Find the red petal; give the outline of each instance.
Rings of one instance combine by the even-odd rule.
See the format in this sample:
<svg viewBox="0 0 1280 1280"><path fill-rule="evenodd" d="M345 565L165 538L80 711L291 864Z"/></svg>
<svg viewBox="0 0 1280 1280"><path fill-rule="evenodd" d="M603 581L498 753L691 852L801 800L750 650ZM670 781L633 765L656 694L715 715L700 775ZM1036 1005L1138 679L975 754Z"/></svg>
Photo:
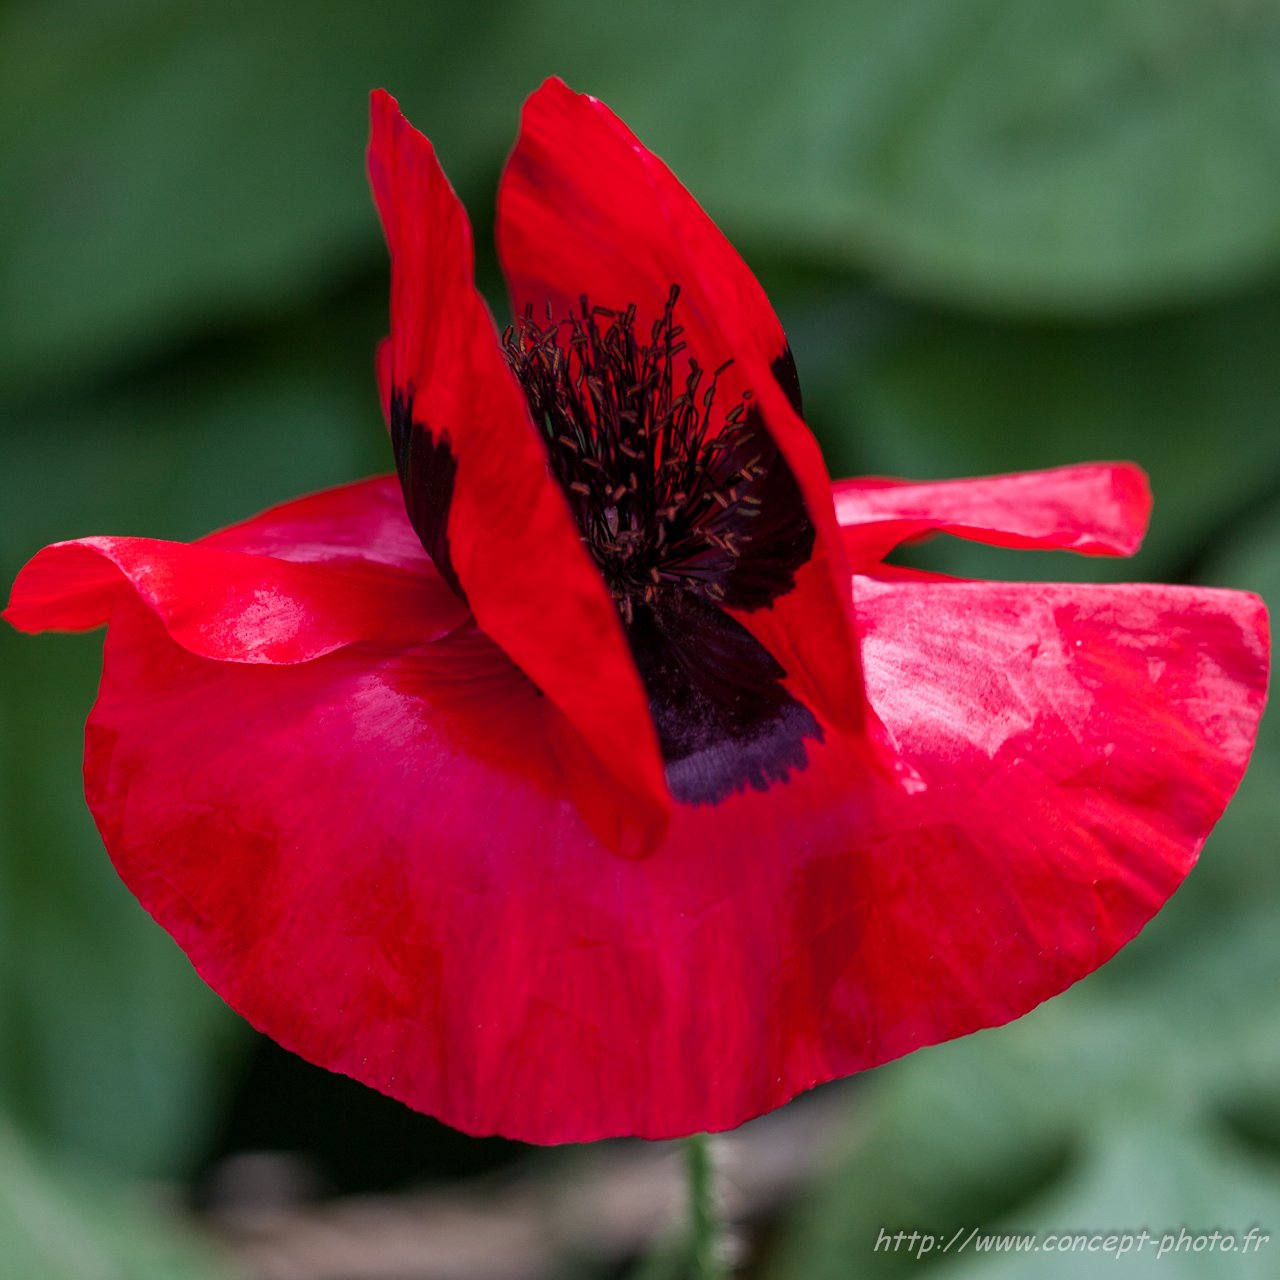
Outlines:
<svg viewBox="0 0 1280 1280"><path fill-rule="evenodd" d="M338 566L372 564L408 570L440 580L408 521L398 480L393 476L381 476L336 487L275 506L262 514L199 539L200 547L273 556L293 562Z"/></svg>
<svg viewBox="0 0 1280 1280"><path fill-rule="evenodd" d="M1020 1014L1100 965L1139 929L1181 880L1244 770L1264 697L1267 640L1261 603L1238 593L1159 587L1111 588L858 582L872 704L923 786L908 794L856 765L832 734L793 784L695 809L677 806L666 842L646 861L612 859L584 829L549 760L559 715L482 635L464 630L412 653L351 647L304 666L267 668L206 663L175 647L147 614L127 602L111 623L102 692L86 734L88 799L121 875L213 987L257 1026L312 1061L349 1074L464 1129L551 1143L626 1133L655 1137L731 1127L816 1083Z"/></svg>
<svg viewBox="0 0 1280 1280"><path fill-rule="evenodd" d="M740 618L806 687L806 696L830 719L853 728L860 724L863 702L854 640L847 613L847 570L832 507L829 478L819 448L797 413L798 395L788 396L795 374L784 332L759 283L730 243L676 178L605 105L552 77L526 101L519 138L500 185L497 230L499 251L517 315L530 305L540 318L549 302L558 317L577 310L581 294L604 306L638 306L637 332L644 333L662 311L673 283L682 287L676 316L695 355L710 370L732 356L735 362L721 382L729 406L748 388L799 484L818 534L814 559L798 577L796 590L767 610Z"/></svg>
<svg viewBox="0 0 1280 1280"><path fill-rule="evenodd" d="M353 555L345 560L302 554L321 563L300 563L268 555L142 538L93 537L46 546L20 571L3 617L20 631L85 630L106 623L122 594L133 594L160 618L171 637L190 652L219 661L279 664L301 663L362 639L407 644L435 638L459 625L468 615L422 555L416 572ZM261 532L272 529L272 512L249 523ZM291 507L323 506L330 495L316 495ZM234 543L235 529L220 537Z"/></svg>
<svg viewBox="0 0 1280 1280"><path fill-rule="evenodd" d="M884 848L869 859L866 892L877 907L874 948L864 948L865 982L879 993L873 1062L1020 1015L1094 969L1132 938L1181 882L1237 785L1249 758L1265 699L1269 643L1265 606L1245 593L1183 587L877 582L859 578L855 583L871 703L928 788L888 819Z"/></svg>
<svg viewBox="0 0 1280 1280"><path fill-rule="evenodd" d="M787 352L786 336L761 286L731 244L663 162L650 152L607 106L552 77L530 96L524 107L520 135L500 184L496 230L499 252L517 316L529 305L540 319L549 301L557 318L575 312L583 292L595 303L620 308L634 302L638 310L637 333L644 333L662 311L672 283L682 287L679 320L703 366L714 369L729 357L771 365Z"/></svg>
<svg viewBox="0 0 1280 1280"><path fill-rule="evenodd" d="M931 532L943 532L980 542L1006 547L1072 550L1095 555L1132 555L1138 550L1150 516L1151 494L1145 473L1130 463L1071 466L1041 471L980 478L917 483L863 478L837 481L833 486L837 517L850 563L857 569L877 563L903 541Z"/></svg>
<svg viewBox="0 0 1280 1280"><path fill-rule="evenodd" d="M614 606L575 528L562 495L548 473L546 454L529 419L522 392L505 364L491 317L474 284L471 234L465 213L441 170L430 142L407 123L389 94L373 94L369 173L392 259L392 320L389 355L380 356L384 379L399 392L412 391L413 415L446 442L457 465L446 535L452 564L478 622L563 712L602 762L618 796L619 822L651 832L664 821L669 802L656 737Z"/></svg>
<svg viewBox="0 0 1280 1280"><path fill-rule="evenodd" d="M817 533L812 558L795 573L795 589L773 601L770 607L749 613L730 610L781 663L802 700L834 724L856 733L864 727L865 699L855 631L848 596L849 573L830 499L830 483L819 447L779 386L767 379L758 382L757 404L768 432L777 443L798 482Z"/></svg>

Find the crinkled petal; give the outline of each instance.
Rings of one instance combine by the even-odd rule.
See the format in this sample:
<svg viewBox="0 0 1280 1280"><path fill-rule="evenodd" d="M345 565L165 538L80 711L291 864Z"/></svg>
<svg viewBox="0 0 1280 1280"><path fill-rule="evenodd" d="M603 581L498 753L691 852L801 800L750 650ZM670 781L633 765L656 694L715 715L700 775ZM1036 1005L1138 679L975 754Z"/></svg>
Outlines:
<svg viewBox="0 0 1280 1280"><path fill-rule="evenodd" d="M832 510L830 482L819 448L799 416L799 386L785 334L761 286L731 244L668 168L602 103L551 78L526 101L520 135L500 184L497 227L498 248L517 315L529 306L540 320L549 304L555 317L577 312L582 294L599 306L637 306L637 332L644 333L661 314L673 283L681 290L676 316L692 352L707 370L735 361L720 381L727 406L747 390L797 482L817 534L812 560L797 574L794 592L742 620L797 679L825 716L854 730L861 724L863 704L857 652L848 615L844 553Z"/></svg>
<svg viewBox="0 0 1280 1280"><path fill-rule="evenodd" d="M653 1137L732 1127L804 1089L931 1043L1016 1017L1097 967L1134 935L1180 882L1243 772L1265 695L1266 615L1254 597L1192 588L1036 586L858 580L871 704L919 781L912 790L888 785L831 732L790 786L735 794L716 807L676 807L666 839L646 861L611 858L583 825L551 761L562 742L563 717L483 634L465 629L412 652L356 645L300 667L268 668L206 662L175 646L149 613L123 599L109 631L102 690L86 733L88 799L120 875L228 1002L284 1046L467 1130L551 1143L629 1133Z"/></svg>
<svg viewBox="0 0 1280 1280"><path fill-rule="evenodd" d="M938 531L997 546L1070 550L1097 555L1133 555L1140 546L1151 512L1151 495L1145 472L1130 463L1069 466L1035 472L921 483L865 478L837 481L833 486L836 514L850 563L856 571L878 562L903 541Z"/></svg>
<svg viewBox="0 0 1280 1280"><path fill-rule="evenodd" d="M106 623L122 594L132 594L161 620L171 638L190 652L214 660L248 663L289 664L307 661L359 640L376 640L390 644L418 644L443 634L467 619L467 609L450 593L423 555L416 570L355 556L344 558L304 554L301 563L271 555L143 538L92 537L50 545L32 557L15 581L4 618L21 631L86 630ZM317 495L290 507L322 508L329 495ZM262 533L273 528L271 512L249 523ZM285 536L286 549L300 549ZM219 536L234 543L234 533Z"/></svg>
<svg viewBox="0 0 1280 1280"><path fill-rule="evenodd" d="M617 797L617 823L644 845L661 830L669 804L657 740L614 605L575 527L562 494L548 472L545 450L529 418L524 397L501 352L491 316L474 284L471 228L428 140L410 126L389 94L373 94L369 174L392 260L391 345L379 354L380 379L388 389L392 436L410 518L444 575L464 594L480 626L565 714L596 754Z"/></svg>
<svg viewBox="0 0 1280 1280"><path fill-rule="evenodd" d="M870 859L869 893L877 905L877 945L864 955L867 986L880 992L873 1061L1015 1018L1097 967L1134 936L1182 881L1244 773L1265 699L1270 649L1265 606L1248 593L1170 586L1079 586L858 579L855 586L871 703L927 787L886 821L883 852Z"/></svg>

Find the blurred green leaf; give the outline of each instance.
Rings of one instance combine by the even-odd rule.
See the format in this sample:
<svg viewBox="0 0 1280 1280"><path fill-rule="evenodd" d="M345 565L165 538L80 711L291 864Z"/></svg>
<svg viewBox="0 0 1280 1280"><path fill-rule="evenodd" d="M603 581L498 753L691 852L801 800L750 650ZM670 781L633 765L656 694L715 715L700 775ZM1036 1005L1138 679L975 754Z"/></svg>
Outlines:
<svg viewBox="0 0 1280 1280"><path fill-rule="evenodd" d="M1 19L0 210L7 232L0 250L0 372L10 386L42 376L79 377L236 315L271 313L377 262L378 235L361 171L367 90L386 83L439 144L449 171L485 222L494 165L515 134L519 100L552 71L611 102L660 151L733 236L818 262L872 270L895 286L961 302L1033 313L1095 313L1217 293L1273 271L1280 253L1280 12L1254 0L1208 6L1197 0L1026 0L865 0L780 8L769 0L745 0L729 9L662 1L620 32L613 10L551 0L536 5L392 2L373 11L292 0L250 8L137 0L105 7L81 0L9 6Z"/></svg>
<svg viewBox="0 0 1280 1280"><path fill-rule="evenodd" d="M0 657L5 669L3 807L9 816L0 873L0 897L10 904L0 959L0 1102L40 1136L133 1173L169 1170L188 1159L220 1097L215 1080L231 1017L198 980L176 947L159 931L116 879L82 800L79 728L92 702L98 661L96 640L40 644L8 633L0 636Z"/></svg>
<svg viewBox="0 0 1280 1280"><path fill-rule="evenodd" d="M1119 1093L1126 1089L1122 1056L1108 1036L1109 1026L1090 1015L1093 998L1082 987L1010 1026L934 1047L868 1075L864 1091L854 1099L845 1154L801 1202L767 1273L769 1280L839 1280L851 1274L890 1278L913 1272L917 1258L904 1252L873 1252L879 1230L917 1229L948 1235L959 1227L1002 1220L1061 1179L1073 1156L1075 1131L1109 1073L1120 1073L1112 1083Z"/></svg>
<svg viewBox="0 0 1280 1280"><path fill-rule="evenodd" d="M797 310L794 340L806 388L817 408L812 417L834 474L880 474L927 478L993 473L1107 459L1131 459L1149 470L1156 502L1148 542L1135 561L1007 552L941 538L924 550L930 567L964 576L1141 579L1184 577L1213 547L1225 544L1252 509L1275 494L1280 473L1280 431L1276 430L1280 369L1272 351L1280 314L1280 294L1265 293L1220 306L1158 319L1083 327L986 322L857 297ZM805 344L812 330L829 330L832 336Z"/></svg>
<svg viewBox="0 0 1280 1280"><path fill-rule="evenodd" d="M1030 1270L1047 1280L1091 1280L1103 1271L1122 1280L1162 1277L1186 1280L1267 1280L1275 1275L1277 1242L1272 1236L1280 1211L1280 1171L1261 1164L1215 1137L1193 1128L1171 1128L1159 1118L1109 1115L1093 1125L1082 1143L1082 1158L1062 1185L1026 1212L1017 1214L985 1234L1032 1233L1042 1243L1047 1235L1102 1236L1148 1231L1153 1238L1115 1255L1056 1246L1034 1254L979 1255L971 1251L938 1272L960 1280L1021 1280ZM1234 1250L1209 1251L1207 1239L1195 1250L1195 1238L1216 1232L1233 1236ZM1268 1238L1245 1252L1243 1239L1253 1226ZM1183 1230L1189 1239L1181 1250L1176 1246Z"/></svg>
<svg viewBox="0 0 1280 1280"><path fill-rule="evenodd" d="M483 48L484 14L456 0L425 6L403 2L381 7L376 16L344 5L284 3L249 7L133 0L105 7L86 0L8 6L0 19L0 153L0 213L7 231L0 249L0 374L11 389L43 377L74 381L238 317L262 318L310 302L327 288L382 263L379 231L363 173L368 91L383 83L416 93L414 104L459 144L455 175L466 179L494 165L501 151L484 143L515 127L516 86L486 110L487 96L457 97L468 64L458 51Z"/></svg>
<svg viewBox="0 0 1280 1280"><path fill-rule="evenodd" d="M946 1241L955 1231L1088 1231L1127 1227L1160 1231L1181 1226L1243 1230L1259 1221L1266 1229L1280 1217L1280 1165L1249 1154L1215 1123L1215 1104L1245 1083L1249 1069L1277 1063L1274 1000L1259 1002L1258 962L1267 966L1264 982L1276 982L1276 950L1255 933L1245 951L1251 966L1239 968L1226 1012L1213 1007L1223 982L1185 981L1205 952L1188 957L1162 1000L1107 993L1097 982L1085 983L1007 1027L939 1046L875 1072L853 1111L846 1154L801 1203L766 1272L770 1280L839 1280L852 1273L873 1277L904 1277L920 1264L912 1252L873 1250L880 1231L921 1230ZM946 1274L988 1275L976 1265L947 1259ZM1067 1271L1044 1270L1045 1275L1089 1275L1096 1256ZM1275 1259L1264 1256L1265 1267L1239 1274L1269 1276ZM1146 1275L1125 1260L1116 1275Z"/></svg>
<svg viewBox="0 0 1280 1280"><path fill-rule="evenodd" d="M1240 906L1213 931L1205 930L1178 949L1164 948L1157 974L1147 967L1134 973L1134 981L1116 985L1114 1017L1140 1003L1140 1025L1153 1027L1152 1037L1161 1039L1161 1070L1179 1075L1194 1094L1202 1111L1234 1111L1246 1096L1265 1099L1273 1106L1280 1106L1280 949L1276 937L1273 879L1251 891L1260 901ZM1250 876L1238 873L1241 900L1251 895ZM1280 1159L1279 1143L1274 1154Z"/></svg>
<svg viewBox="0 0 1280 1280"><path fill-rule="evenodd" d="M207 1247L135 1194L127 1194L83 1174L57 1169L39 1158L22 1141L7 1120L0 1118L0 1252L5 1276L23 1280L229 1280L233 1272Z"/></svg>
<svg viewBox="0 0 1280 1280"><path fill-rule="evenodd" d="M211 1113L223 1102L216 1083L236 1021L197 979L177 947L150 921L116 878L83 801L80 727L94 699L101 637L31 638L0 630L0 1040L0 1101L46 1138L123 1169L151 1173L181 1168L206 1138ZM231 360L217 352L191 358L142 384L30 414L21 424L0 474L0 577L7 582L41 543L103 531L187 539L307 491L386 467L389 453L367 362L335 359L335 350L372 349L358 305L338 323L311 323L284 341L260 341L251 359Z"/></svg>
<svg viewBox="0 0 1280 1280"><path fill-rule="evenodd" d="M644 135L667 147L686 181L737 229L754 231L816 258L870 267L896 288L1025 313L1087 313L1141 306L1217 291L1275 269L1280 243L1280 13L1269 3L1204 4L1197 0L1033 0L1015 5L994 0L891 0L881 3L735 8L736 33L706 31L733 76L714 96L691 64L706 52L678 42L689 69L642 118Z"/></svg>

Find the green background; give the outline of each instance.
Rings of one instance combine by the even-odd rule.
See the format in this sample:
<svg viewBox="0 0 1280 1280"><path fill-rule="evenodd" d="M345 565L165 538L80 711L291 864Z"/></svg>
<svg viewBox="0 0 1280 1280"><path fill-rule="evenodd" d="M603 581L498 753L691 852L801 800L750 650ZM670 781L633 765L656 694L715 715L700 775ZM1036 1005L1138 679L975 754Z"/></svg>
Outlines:
<svg viewBox="0 0 1280 1280"><path fill-rule="evenodd" d="M937 477L1125 457L1148 468L1157 498L1151 536L1136 561L1111 563L935 542L915 561L973 576L1194 581L1249 588L1280 603L1280 6L1267 0L917 0L591 6L559 0L487 3L202 5L44 0L0 12L0 579L47 541L104 532L187 539L289 497L390 466L371 376L373 346L386 327L386 259L362 171L368 89L385 84L434 141L476 224L482 282L501 315L501 287L489 246L494 188L523 97L551 72L608 101L672 166L752 263L784 320L831 472ZM1137 943L1102 972L1022 1021L882 1068L847 1092L847 1154L748 1240L748 1266L769 1280L934 1273L977 1280L1027 1276L1265 1277L1280 1270L1280 731L1271 720L1239 797L1185 887ZM234 1273L156 1185L198 1190L226 1153L264 1144L299 1151L338 1192L457 1180L512 1156L502 1144L471 1142L276 1054L225 1010L114 878L80 796L80 731L98 677L98 638L34 640L0 632L0 1274L45 1279L211 1280ZM879 1227L978 1224L998 1229L1267 1228L1275 1239L1258 1257L915 1259L871 1250Z"/></svg>

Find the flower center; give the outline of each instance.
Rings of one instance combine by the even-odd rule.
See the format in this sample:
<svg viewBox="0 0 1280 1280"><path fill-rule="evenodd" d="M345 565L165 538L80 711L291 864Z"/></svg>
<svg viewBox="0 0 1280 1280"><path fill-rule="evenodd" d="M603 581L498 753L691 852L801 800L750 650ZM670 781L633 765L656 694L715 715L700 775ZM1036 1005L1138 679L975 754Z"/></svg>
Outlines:
<svg viewBox="0 0 1280 1280"><path fill-rule="evenodd" d="M692 593L714 604L723 603L735 568L752 540L771 451L756 422L749 391L727 409L717 404L719 381L732 360L708 374L686 350L674 314L679 291L674 285L646 340L636 333L636 307L617 312L581 299L580 314L539 325L529 312L503 334L504 352L546 440L552 470L568 500L582 537L628 625L640 603L652 605L672 593Z"/></svg>
<svg viewBox="0 0 1280 1280"><path fill-rule="evenodd" d="M647 336L636 332L636 307L613 311L581 299L579 314L539 325L530 312L503 334L503 348L547 443L549 463L621 616L638 674L645 688L672 795L684 804L716 803L745 788L764 789L807 767L807 742L823 740L817 718L785 686L787 671L734 614L761 611L795 587L795 574L812 556L816 537L798 485L749 390L727 408L719 389L729 361L708 374L688 352L674 315L679 291L674 286Z"/></svg>

